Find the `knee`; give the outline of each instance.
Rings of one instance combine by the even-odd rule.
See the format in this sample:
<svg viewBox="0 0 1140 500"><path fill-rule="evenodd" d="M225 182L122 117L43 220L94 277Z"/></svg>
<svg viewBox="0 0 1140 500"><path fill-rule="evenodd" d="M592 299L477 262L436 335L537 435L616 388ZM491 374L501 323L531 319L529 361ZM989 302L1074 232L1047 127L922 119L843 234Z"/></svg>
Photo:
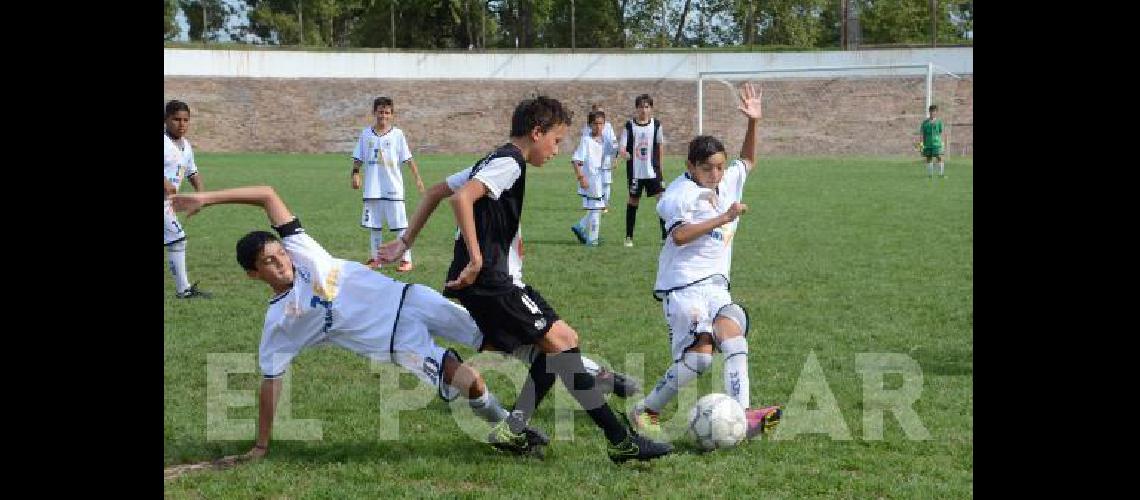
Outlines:
<svg viewBox="0 0 1140 500"><path fill-rule="evenodd" d="M563 321L559 319L546 334L540 347L547 353L558 353L579 346L579 335Z"/></svg>
<svg viewBox="0 0 1140 500"><path fill-rule="evenodd" d="M453 356L450 355L445 357L444 368L444 378L443 383L451 386L463 392L469 398L478 398L485 392L485 382L480 372L471 366L461 362Z"/></svg>
<svg viewBox="0 0 1140 500"><path fill-rule="evenodd" d="M711 353L707 353L695 351L686 352L682 359L682 361L687 368L698 374L702 374L710 368L713 362L713 359Z"/></svg>

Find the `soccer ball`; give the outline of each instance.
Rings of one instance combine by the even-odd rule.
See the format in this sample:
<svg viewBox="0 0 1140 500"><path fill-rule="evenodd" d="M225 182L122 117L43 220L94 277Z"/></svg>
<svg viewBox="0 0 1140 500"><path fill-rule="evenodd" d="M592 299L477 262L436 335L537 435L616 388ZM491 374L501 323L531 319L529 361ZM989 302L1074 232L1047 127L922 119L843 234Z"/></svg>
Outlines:
<svg viewBox="0 0 1140 500"><path fill-rule="evenodd" d="M702 396L689 412L689 434L703 450L709 451L717 449L730 448L736 446L746 437L747 423L744 409L735 399L725 394L715 393Z"/></svg>

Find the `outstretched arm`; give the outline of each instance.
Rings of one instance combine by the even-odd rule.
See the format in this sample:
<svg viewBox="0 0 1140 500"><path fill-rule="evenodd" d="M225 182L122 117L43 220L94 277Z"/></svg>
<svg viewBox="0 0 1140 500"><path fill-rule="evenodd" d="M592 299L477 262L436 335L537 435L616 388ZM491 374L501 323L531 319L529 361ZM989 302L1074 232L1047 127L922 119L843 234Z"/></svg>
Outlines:
<svg viewBox="0 0 1140 500"><path fill-rule="evenodd" d="M748 117L746 130L741 149L740 156L745 161L746 171L750 173L755 166L757 141L756 132L758 123L762 116L762 89L756 92L748 81L742 85L740 94L741 104L738 108Z"/></svg>
<svg viewBox="0 0 1140 500"><path fill-rule="evenodd" d="M215 464L223 466L231 466L241 463L258 460L267 455L275 413L282 385L281 378L263 379L260 390L259 403L258 430L254 446L250 451L244 454L227 456L218 460Z"/></svg>
<svg viewBox="0 0 1140 500"><path fill-rule="evenodd" d="M403 253L413 245L419 233L442 199L450 197L453 193L446 182L440 182L426 190L414 213L404 234L393 241L382 245L378 250L378 256L380 263L391 263L402 258Z"/></svg>
<svg viewBox="0 0 1140 500"><path fill-rule="evenodd" d="M179 212L186 212L188 218L194 215L207 206L222 204L245 204L258 206L263 208L273 226L279 226L292 221L294 217L273 188L269 186L251 186L214 191L208 191L189 194L179 194L172 197L172 204L174 209Z"/></svg>

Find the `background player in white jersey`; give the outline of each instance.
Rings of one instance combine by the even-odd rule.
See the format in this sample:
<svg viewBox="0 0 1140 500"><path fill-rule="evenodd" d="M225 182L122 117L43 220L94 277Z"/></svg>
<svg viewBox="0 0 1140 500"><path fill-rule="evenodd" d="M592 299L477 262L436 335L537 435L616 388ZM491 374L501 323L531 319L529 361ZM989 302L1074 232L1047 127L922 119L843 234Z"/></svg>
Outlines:
<svg viewBox="0 0 1140 500"><path fill-rule="evenodd" d="M605 113L600 111L593 111L587 116L593 134L581 138L571 160L579 185L578 193L582 200L582 208L587 212L571 229L579 242L591 246L598 246L601 215L606 206L603 188L604 181L603 164L605 156L612 156L616 151L616 145L604 137Z"/></svg>
<svg viewBox="0 0 1140 500"><path fill-rule="evenodd" d="M608 213L610 204L612 180L612 163L616 151L604 156L602 162L602 189L604 205L603 213ZM590 111L602 112L604 124L602 135L604 139L614 145L618 144L612 125L605 117L604 110L600 104L593 104ZM583 140L593 134L592 129L592 122L584 123L581 134Z"/></svg>
<svg viewBox="0 0 1140 500"><path fill-rule="evenodd" d="M633 233L636 221L636 214L643 189L648 196L658 197L663 192L662 155L661 147L665 139L662 130L661 122L653 117L653 99L647 94L641 94L635 98L636 118L626 122L619 144L619 157L628 157L626 167L629 196L626 215L626 235L624 246L633 247ZM664 221L660 221L662 241L666 236Z"/></svg>
<svg viewBox="0 0 1140 500"><path fill-rule="evenodd" d="M197 283L191 284L188 277L186 265L186 235L170 205L169 198L178 192L184 179L188 179L197 192L203 190L202 176L198 171L191 145L185 137L189 127L189 107L185 102L172 100L165 104L164 111L164 240L171 272L174 277L177 298L209 298L209 294L198 289Z"/></svg>
<svg viewBox="0 0 1140 500"><path fill-rule="evenodd" d="M415 178L417 189L423 194L424 185L416 163L412 156L403 131L394 125L394 103L389 97L377 97L373 103L373 113L376 119L374 125L363 130L353 152L353 164L351 183L353 189L360 189L363 185L363 209L361 225L370 231L369 265L374 265L376 252L382 241L382 223L387 225L389 230L402 235L408 225L404 201L404 189L401 165L408 163ZM410 250L403 255L397 271L405 272L413 269ZM360 166L364 166L363 176Z"/></svg>
<svg viewBox="0 0 1140 500"><path fill-rule="evenodd" d="M666 220L669 236L661 251L654 294L663 304L663 310L670 329L670 345L673 363L645 399L637 403L632 411L633 420L641 427L659 431L658 414L683 386L711 367L713 346L725 355L724 392L742 404L748 418L748 437L753 437L777 424L783 410L777 406L750 409L747 332L748 320L746 311L732 300L729 290L729 252L737 219L748 207L740 202L743 185L755 164L756 126L762 115L761 94L754 92L751 84L745 83L741 90L741 111L749 118L739 159L728 165L723 143L711 136L698 136L689 143L687 171L671 183L657 206L658 214Z"/></svg>
<svg viewBox="0 0 1140 500"><path fill-rule="evenodd" d="M471 347L479 347L484 337L467 311L426 286L401 283L355 262L334 258L307 232L271 187L257 186L174 196L173 207L191 216L206 206L221 204L248 204L262 207L280 238L266 231L254 231L241 238L236 245L237 260L250 278L266 282L275 295L269 301L259 351L260 368L264 377L260 392L258 435L253 449L244 456L226 457L231 461L260 458L267 453L276 406L282 383L281 377L295 356L307 348L329 344L339 346L380 362L395 363L437 389L441 398L451 400L463 393L475 413L490 423L500 422L508 415L485 385L480 372L463 362L455 351L438 346L431 336L441 337ZM529 426L523 433L536 444L547 444L548 437Z"/></svg>

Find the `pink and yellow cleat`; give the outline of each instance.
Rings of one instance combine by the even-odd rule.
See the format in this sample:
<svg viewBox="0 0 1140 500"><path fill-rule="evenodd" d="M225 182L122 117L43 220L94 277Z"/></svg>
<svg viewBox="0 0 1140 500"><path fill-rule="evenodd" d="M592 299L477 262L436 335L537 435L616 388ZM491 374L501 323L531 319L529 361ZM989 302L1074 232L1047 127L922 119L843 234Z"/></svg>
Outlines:
<svg viewBox="0 0 1140 500"><path fill-rule="evenodd" d="M765 407L746 409L745 414L747 422L747 427L746 438L751 439L761 434L766 434L772 431L779 423L782 416L783 405L774 405Z"/></svg>

